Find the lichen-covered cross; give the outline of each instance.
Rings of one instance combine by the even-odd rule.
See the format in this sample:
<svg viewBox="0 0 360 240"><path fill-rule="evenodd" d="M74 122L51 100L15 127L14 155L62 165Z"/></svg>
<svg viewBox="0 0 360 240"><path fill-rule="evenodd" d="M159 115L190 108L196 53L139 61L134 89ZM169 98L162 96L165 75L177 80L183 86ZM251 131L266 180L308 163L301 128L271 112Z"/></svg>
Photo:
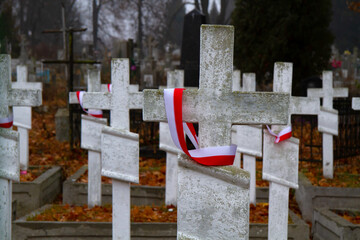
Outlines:
<svg viewBox="0 0 360 240"><path fill-rule="evenodd" d="M11 189L12 181L19 181L20 170L19 155L19 140L18 133L10 129L0 129L0 191L3 195L0 199L0 239L11 240L11 204L12 194ZM42 103L42 93L40 89L35 90L27 89L15 89L11 88L11 59L9 55L0 55L0 118L8 118L11 112L9 107L16 106L40 106Z"/></svg>

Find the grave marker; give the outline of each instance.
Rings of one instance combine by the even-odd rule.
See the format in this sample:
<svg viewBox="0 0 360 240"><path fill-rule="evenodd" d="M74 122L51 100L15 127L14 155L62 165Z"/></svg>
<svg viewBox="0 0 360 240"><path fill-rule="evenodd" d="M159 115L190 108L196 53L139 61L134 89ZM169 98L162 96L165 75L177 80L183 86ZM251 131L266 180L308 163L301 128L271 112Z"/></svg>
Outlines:
<svg viewBox="0 0 360 240"><path fill-rule="evenodd" d="M308 89L308 96L313 97L322 98L323 100L322 106L318 115L318 131L323 133L322 134L323 164L323 174L325 178L333 179L333 135L338 136L338 111L333 108L333 98L342 97L348 97L348 88L333 88L333 76L332 71L323 71L323 85L322 89Z"/></svg>
<svg viewBox="0 0 360 240"><path fill-rule="evenodd" d="M288 235L288 212L289 188L298 188L298 167L299 145L299 140L292 137L284 141L277 143L274 142L274 137L264 130L263 159L263 179L270 181L269 192L269 210L268 233L268 239L287 239ZM291 114L306 114L315 115L319 113L319 98L296 97L290 96L289 116L287 126L273 125L272 128L273 131L280 131L291 125ZM275 63L274 72L274 80L273 91L279 93L289 93L291 96L292 82L292 63L280 63Z"/></svg>
<svg viewBox="0 0 360 240"><path fill-rule="evenodd" d="M236 135L235 136L235 141L238 145L237 152L243 154L243 166L244 170L249 171L250 175L250 203L251 203L256 205L256 157L262 157L262 125L236 125L235 128ZM256 81L254 73L243 73L243 84L242 91L251 92L256 92ZM237 164L240 168L240 158Z"/></svg>
<svg viewBox="0 0 360 240"><path fill-rule="evenodd" d="M107 125L107 119L103 118L95 118L95 117L82 114L81 117L81 148L88 150L88 203L89 207L93 207L96 205L101 205L101 161L101 132L103 127ZM89 67L87 74L87 87L88 92L100 92L102 87L100 83L101 82L100 75L100 70L95 67ZM75 92L71 92L69 95L69 104L79 104L79 102Z"/></svg>
<svg viewBox="0 0 360 240"><path fill-rule="evenodd" d="M111 69L112 89L111 93L107 92L103 93L84 93L83 98L83 104L85 108L104 109L110 110L111 118L111 127L104 127L102 131L101 141L102 167L102 175L112 178L113 217L113 239L130 239L130 182L139 183L139 139L138 134L130 133L129 112L130 109L142 109L143 105L143 93L130 91L129 82L129 59L113 59Z"/></svg>
<svg viewBox="0 0 360 240"><path fill-rule="evenodd" d="M177 191L178 181L177 177L178 167L178 162L177 158L179 153L182 151L176 147L173 142L170 133L168 124L160 121L159 127L160 131L160 135L159 148L164 151L166 151L166 178L165 205L177 205ZM183 88L184 84L184 70L176 70L172 71L167 71L167 88Z"/></svg>
<svg viewBox="0 0 360 240"><path fill-rule="evenodd" d="M0 199L0 239L11 240L11 236L12 188L12 181L19 181L20 168L19 159L19 135L17 132L10 129L0 128L0 191L2 196ZM1 54L0 59L0 120L8 118L11 114L9 107L16 106L40 106L42 102L41 90L21 89L17 89L11 88L11 59L9 55Z"/></svg>
<svg viewBox="0 0 360 240"><path fill-rule="evenodd" d="M14 120L13 124L18 127L19 136L20 158L20 169L24 174L27 171L29 162L29 130L31 129L32 109L30 106L13 106L13 116ZM42 91L42 83L34 82L27 82L28 74L28 69L26 65L17 65L17 82L12 82L12 87L19 89L29 89L38 90Z"/></svg>
<svg viewBox="0 0 360 240"><path fill-rule="evenodd" d="M289 94L269 93L252 93L232 92L233 45L234 27L228 26L201 25L200 77L200 85L199 90L185 90L183 96L183 119L187 122L199 122L199 142L201 148L208 147L230 145L231 124L260 124L271 123L284 124L288 121L287 116L289 100ZM178 180L178 239L248 239L249 235L249 175L246 171L232 166L218 167L207 167L195 163L182 153L178 159L179 163ZM162 90L144 90L144 104L143 117L145 121L166 121L165 107Z"/></svg>

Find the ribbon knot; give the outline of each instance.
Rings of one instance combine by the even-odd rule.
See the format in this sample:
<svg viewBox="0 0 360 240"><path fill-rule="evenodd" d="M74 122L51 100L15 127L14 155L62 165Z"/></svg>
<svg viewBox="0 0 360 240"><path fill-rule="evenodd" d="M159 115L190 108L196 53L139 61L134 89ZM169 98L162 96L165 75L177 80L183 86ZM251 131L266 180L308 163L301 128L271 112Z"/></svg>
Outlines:
<svg viewBox="0 0 360 240"><path fill-rule="evenodd" d="M272 132L269 126L267 124L266 126L270 134L276 137L275 142L276 143L278 143L287 139L291 138L292 134L292 130L291 126L288 126L284 129L279 132L279 134L275 134L273 131Z"/></svg>
<svg viewBox="0 0 360 240"><path fill-rule="evenodd" d="M182 95L184 89L177 88L175 89L164 89L164 95L165 105L167 118L170 131L174 144L193 160L200 164L210 166L216 166L233 165L234 160L237 146L233 144L229 146L224 146L203 148L199 148L198 138L192 123L187 123L183 122L182 117ZM188 150L185 139L184 130L195 147L195 150Z"/></svg>

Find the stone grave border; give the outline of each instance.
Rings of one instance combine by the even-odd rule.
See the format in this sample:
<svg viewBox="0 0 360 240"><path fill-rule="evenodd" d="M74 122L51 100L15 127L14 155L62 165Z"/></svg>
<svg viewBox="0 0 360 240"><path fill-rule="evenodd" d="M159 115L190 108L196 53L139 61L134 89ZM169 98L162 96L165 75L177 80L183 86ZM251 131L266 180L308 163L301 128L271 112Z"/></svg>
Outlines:
<svg viewBox="0 0 360 240"><path fill-rule="evenodd" d="M44 205L53 201L61 191L62 177L63 177L62 170L60 166L50 166L50 168L40 175L34 181L30 182L13 182L12 188L12 192L13 198L17 202L16 209L16 217L20 217ZM29 166L29 168L36 168L39 166Z"/></svg>
<svg viewBox="0 0 360 240"><path fill-rule="evenodd" d="M13 236L15 240L25 240L31 238L52 238L60 240L63 239L99 239L112 239L112 222L103 223L105 222L61 222L39 221L26 221L27 217L38 213L50 207L52 205L46 205L41 208L13 222L12 225ZM161 239L165 240L172 239L176 239L176 223L131 223L131 239L137 240L138 239Z"/></svg>
<svg viewBox="0 0 360 240"><path fill-rule="evenodd" d="M81 183L76 181L85 173L88 167L87 165L81 167L78 171L67 179L63 184L63 204L80 205L87 204L88 187L87 183ZM161 205L165 204L165 187L150 186L136 185L131 185L131 205ZM112 204L112 184L102 183L102 205L107 204Z"/></svg>
<svg viewBox="0 0 360 240"><path fill-rule="evenodd" d="M299 176L298 180L299 186L295 193L296 200L302 213L303 219L307 221L312 221L314 212L314 208L317 208L326 206L330 208L360 208L360 188L351 188L331 187L327 187L313 186L310 181L303 173L299 171Z"/></svg>
<svg viewBox="0 0 360 240"><path fill-rule="evenodd" d="M314 208L314 215L312 229L313 239L318 240L353 239L360 239L360 224L354 224L333 212L328 208ZM335 208L332 210L340 210L355 211L359 212L360 209L342 208Z"/></svg>
<svg viewBox="0 0 360 240"><path fill-rule="evenodd" d="M111 239L112 229L112 223L81 222L62 222L30 221L26 221L27 217L38 213L51 206L52 205L46 205L41 208L13 222L13 227L12 225L14 239L19 240L24 240L31 236L41 238L48 237L52 237L59 240L71 237L78 239ZM131 239L151 239L149 238L168 240L173 239L175 240L177 235L177 223L131 223ZM289 209L289 215L293 223L288 225L288 234L289 239L300 240L308 240L310 232L309 226L293 212ZM251 223L250 226L250 239L266 240L268 232L268 225Z"/></svg>

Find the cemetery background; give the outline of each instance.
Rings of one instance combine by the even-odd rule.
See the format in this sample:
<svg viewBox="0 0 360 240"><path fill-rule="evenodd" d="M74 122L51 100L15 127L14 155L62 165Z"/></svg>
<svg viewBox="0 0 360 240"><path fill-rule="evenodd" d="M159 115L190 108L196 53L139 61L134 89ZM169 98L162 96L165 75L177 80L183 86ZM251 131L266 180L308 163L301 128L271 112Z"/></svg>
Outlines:
<svg viewBox="0 0 360 240"><path fill-rule="evenodd" d="M57 109L66 106L66 96L65 91L66 87L65 76L61 74L63 67L56 67L52 69L58 69L57 73L51 75L51 81L43 80L45 84L44 89L43 106L33 109L33 116L32 129L30 133L30 165L50 166L55 165L62 166L63 172L63 180L74 174L79 168L87 164L87 152L76 146L71 150L68 142L62 143L55 139L55 125L54 116ZM340 126L340 131L344 133L337 138L338 146L335 142L335 154L339 153L335 162L335 178L331 180L322 177L321 164L312 160L321 160L321 138L317 130L317 122L312 118L308 119L293 117L293 136L300 138L302 159L307 161L300 162L299 168L315 186L359 187L359 148L356 144L358 140L358 130L342 131ZM140 145L146 146L145 157L140 158L140 185L165 186L165 161L162 154L158 152L158 130L155 124L147 125L141 121L140 111L132 111L131 116L132 121L131 130L140 133ZM356 81L352 80L358 78L356 50L350 54L346 53L341 58L344 63L341 68L334 68L335 74L335 84L349 86L351 90L356 89ZM175 221L176 209L171 206L167 208L157 208L163 212L167 209L175 209L169 217L164 214L158 215L153 206L148 206L142 209L138 207L133 207L133 213L139 213L133 220L146 221L152 220L161 221L160 216L165 215L164 221ZM340 119L343 118L343 129L347 128L346 122L355 126L359 121L358 113L352 110L348 110L339 103ZM267 203L251 206L251 221L258 222L267 222ZM83 212L88 211L86 207L76 207L69 211L68 220L82 220ZM268 182L261 180L261 174L262 166L261 159L257 159L257 187L268 187ZM22 176L22 181L32 181L42 171L48 167L40 167ZM77 68L79 90L85 88L84 77L85 68ZM290 209L302 216L295 200L294 191L291 191ZM102 83L110 83L110 70L109 65L102 70ZM102 220L111 220L109 206L105 206ZM352 140L347 145L354 150L344 150L342 139L348 139ZM165 85L165 73L160 78L159 85ZM46 216L56 218L56 208ZM85 173L78 181L83 182L88 181ZM103 63L109 62L109 55L104 55ZM53 203L61 204L61 194ZM148 158L154 154L159 154L161 158ZM111 183L110 179L103 178L103 183ZM346 59L356 59L355 63L350 61L345 64ZM272 88L271 83L263 88ZM348 115L352 115L352 119L348 120ZM98 215L100 209L94 209ZM351 152L348 156L340 155ZM136 79L132 78L133 83L136 83ZM344 70L349 70L346 75ZM345 77L345 81L340 80ZM141 215L145 218L140 219ZM355 136L350 138L349 135Z"/></svg>

